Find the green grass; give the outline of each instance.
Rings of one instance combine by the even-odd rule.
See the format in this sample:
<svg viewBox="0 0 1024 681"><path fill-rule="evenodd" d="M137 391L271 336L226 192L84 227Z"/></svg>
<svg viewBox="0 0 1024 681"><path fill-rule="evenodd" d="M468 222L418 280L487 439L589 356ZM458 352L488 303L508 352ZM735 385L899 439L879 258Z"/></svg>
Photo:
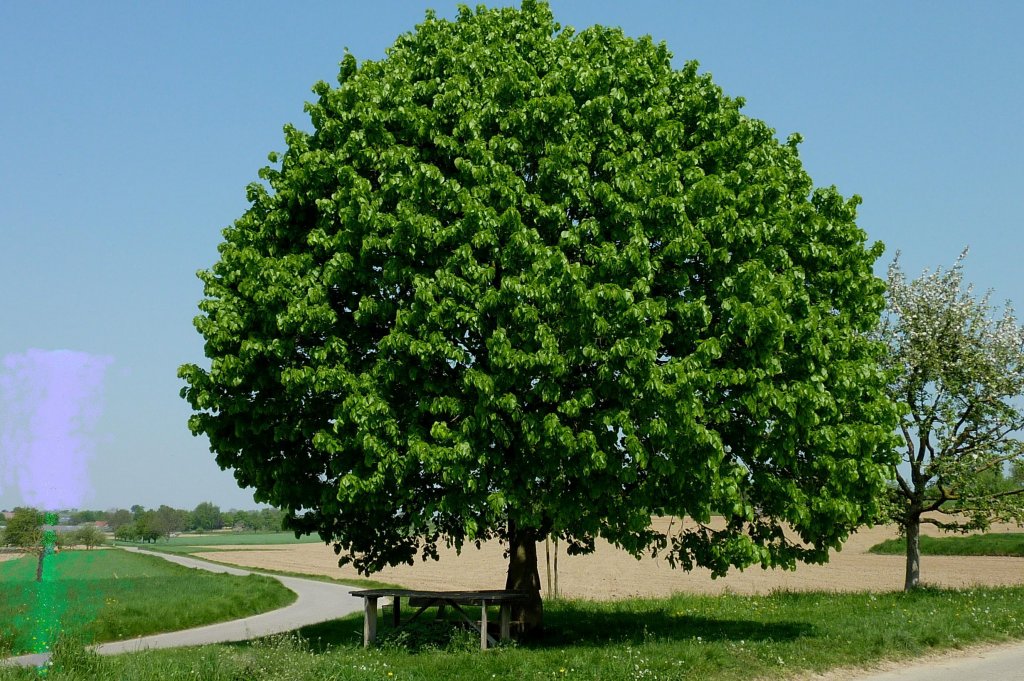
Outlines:
<svg viewBox="0 0 1024 681"><path fill-rule="evenodd" d="M922 555L992 556L1001 556L1024 557L1024 533L1000 533L963 536L936 537L924 536L920 537L920 546ZM906 551L906 539L890 539L868 549L871 553L887 555L904 555Z"/></svg>
<svg viewBox="0 0 1024 681"><path fill-rule="evenodd" d="M122 639L234 619L281 607L294 601L296 595L271 578L260 576L240 577L202 572L176 565L156 557L132 554L117 550L66 551L48 557L43 583L35 583L36 558L32 556L0 563L0 647L4 653L35 652L52 639L56 631L72 632L81 641L87 643Z"/></svg>
<svg viewBox="0 0 1024 681"><path fill-rule="evenodd" d="M258 533L233 532L196 535L181 535L167 539L161 539L152 544L131 542L117 542L118 545L137 546L144 548L158 548L166 552L187 554L199 551L216 551L208 547L226 545L242 547L258 545L281 545L307 543L322 543L321 538L314 536L304 536L298 539L290 532Z"/></svg>
<svg viewBox="0 0 1024 681"><path fill-rule="evenodd" d="M427 627L395 633L383 617L378 648L361 649L361 615L298 630L295 634L248 643L103 657L88 654L72 644L61 648L48 677L52 679L134 679L140 681L203 679L209 681L291 679L327 680L372 679L423 681L514 679L712 679L730 681L789 678L834 668L863 666L883 659L900 660L951 648L1024 638L1024 587L964 590L924 589L907 594L778 593L768 596L678 596L663 599L610 602L558 601L546 605L547 636L540 641L521 643L481 654L475 634ZM0 680L37 678L34 670L0 670Z"/></svg>

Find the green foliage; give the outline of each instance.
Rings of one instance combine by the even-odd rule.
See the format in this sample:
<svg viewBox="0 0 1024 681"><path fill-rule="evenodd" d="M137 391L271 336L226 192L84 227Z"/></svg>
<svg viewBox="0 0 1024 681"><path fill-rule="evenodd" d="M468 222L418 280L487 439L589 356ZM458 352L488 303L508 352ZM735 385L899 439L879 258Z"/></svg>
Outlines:
<svg viewBox="0 0 1024 681"><path fill-rule="evenodd" d="M58 681L85 679L92 681L182 681L200 679L207 681L361 681L367 679L400 679L406 681L490 681L494 679L705 679L721 681L792 678L810 678L836 668L874 666L885 660L901 661L978 644L1024 639L1024 588L953 591L925 589L911 594L778 593L764 596L707 596L681 595L655 600L628 600L607 603L564 601L549 604L547 617L553 636L541 644L500 647L483 655L474 646L460 651L458 635L430 646L395 637L391 645L374 650L361 649L362 614L305 628L292 635L276 636L244 644L198 647L95 658L67 649L65 657L72 669L51 670L48 678ZM35 670L0 670L0 680L39 679Z"/></svg>
<svg viewBox="0 0 1024 681"><path fill-rule="evenodd" d="M873 517L889 469L895 417L877 366L880 348L866 337L883 308L883 284L871 272L882 246L867 247L854 218L858 200L813 187L797 156L798 135L781 145L770 127L741 113L742 100L729 98L693 62L675 70L667 47L600 26L577 32L556 24L546 4L525 0L521 10L462 10L454 23L430 16L376 62L343 57L337 88L318 82L308 109L314 131L285 127L286 149L248 190L250 209L225 231L218 263L200 274L206 293L195 322L211 364L181 366L194 434L206 435L217 458L257 499L286 509L289 527L335 542L343 560L366 572L434 554L438 545L508 537L510 527L562 537L573 552L587 552L599 535L636 554L655 550L682 567L783 566L825 559L855 527ZM689 516L699 524L671 537L650 530L651 514Z"/></svg>
<svg viewBox="0 0 1024 681"><path fill-rule="evenodd" d="M28 549L39 549L43 538L43 514L35 508L25 507L15 507L13 511L13 516L7 522L3 537L5 545Z"/></svg>
<svg viewBox="0 0 1024 681"><path fill-rule="evenodd" d="M921 536L920 541L920 550L923 555L972 556L1001 556L1024 557L1024 534L1016 533L1000 533L998 534L984 534L959 537L937 537ZM906 539L891 539L871 547L870 553L888 555L901 554L906 552Z"/></svg>
<svg viewBox="0 0 1024 681"><path fill-rule="evenodd" d="M75 530L72 536L73 543L83 546L90 549L97 546L103 545L106 541L106 535L92 524L84 525Z"/></svg>
<svg viewBox="0 0 1024 681"><path fill-rule="evenodd" d="M237 510L230 513L229 517L234 531L268 532L278 532L284 529L283 524L284 514L281 510L272 508L265 508L258 511L249 511Z"/></svg>
<svg viewBox="0 0 1024 681"><path fill-rule="evenodd" d="M74 511L69 514L70 524L75 525L80 525L88 523L91 523L102 520L106 520L106 513L102 511L86 510L80 510L78 511Z"/></svg>
<svg viewBox="0 0 1024 681"><path fill-rule="evenodd" d="M115 540L120 541L137 541L138 539L134 523L126 523L128 524L121 525L115 530L114 535Z"/></svg>
<svg viewBox="0 0 1024 681"><path fill-rule="evenodd" d="M162 504L155 512L156 518L156 523L162 535L167 536L173 533L179 533L185 530L189 523L189 512L181 509L176 509Z"/></svg>
<svg viewBox="0 0 1024 681"><path fill-rule="evenodd" d="M111 529L115 531L122 526L132 522L132 515L127 509L117 509L106 514L106 518Z"/></svg>
<svg viewBox="0 0 1024 681"><path fill-rule="evenodd" d="M126 524L118 526L114 533L115 539L119 541L150 542L151 543L162 537L167 537L167 532L154 510L141 510L135 514L136 519Z"/></svg>
<svg viewBox="0 0 1024 681"><path fill-rule="evenodd" d="M200 502L188 516L188 530L207 531L219 529L223 527L223 519L219 507L210 502Z"/></svg>
<svg viewBox="0 0 1024 681"><path fill-rule="evenodd" d="M134 523L137 537L143 541L154 542L159 538L167 535L166 529L162 524L156 512L152 510L147 510L138 515Z"/></svg>

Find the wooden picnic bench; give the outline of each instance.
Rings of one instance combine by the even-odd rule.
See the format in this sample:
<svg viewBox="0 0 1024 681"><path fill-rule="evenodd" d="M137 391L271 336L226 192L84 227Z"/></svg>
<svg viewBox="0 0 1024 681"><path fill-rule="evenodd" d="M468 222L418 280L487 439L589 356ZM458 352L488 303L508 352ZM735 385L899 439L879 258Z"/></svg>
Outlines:
<svg viewBox="0 0 1024 681"><path fill-rule="evenodd" d="M508 640L510 636L512 604L525 600L526 595L520 592L505 590L475 591L425 591L401 589L369 589L349 592L354 596L364 598L364 648L375 641L377 629L377 605L380 598L392 598L392 622L396 629L403 626L401 618L401 599L406 597L410 608L419 608L404 624L410 623L418 618L427 608L435 606L441 611L448 607L459 614L464 622L479 633L482 651L498 643L488 632L487 609L488 605L498 605L500 609L500 641ZM479 624L467 614L461 605L480 605L481 611Z"/></svg>

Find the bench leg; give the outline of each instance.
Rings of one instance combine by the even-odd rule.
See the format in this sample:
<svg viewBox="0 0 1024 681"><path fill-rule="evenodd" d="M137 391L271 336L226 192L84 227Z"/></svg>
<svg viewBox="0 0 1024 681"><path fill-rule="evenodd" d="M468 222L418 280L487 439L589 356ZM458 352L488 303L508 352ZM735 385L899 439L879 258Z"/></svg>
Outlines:
<svg viewBox="0 0 1024 681"><path fill-rule="evenodd" d="M481 650L486 650L488 646L488 635L487 631L488 627L487 620L487 605L484 601L481 606L481 616L480 627L481 637L480 641L481 645Z"/></svg>
<svg viewBox="0 0 1024 681"><path fill-rule="evenodd" d="M393 626L397 629L400 625L401 619L400 608L400 604L401 600L399 596L394 596L392 600L392 606L393 610L392 614Z"/></svg>
<svg viewBox="0 0 1024 681"><path fill-rule="evenodd" d="M507 641L510 637L510 630L511 608L510 604L502 602L500 608L500 639L503 641Z"/></svg>
<svg viewBox="0 0 1024 681"><path fill-rule="evenodd" d="M364 647L367 647L375 641L377 626L377 597L365 597L364 602Z"/></svg>

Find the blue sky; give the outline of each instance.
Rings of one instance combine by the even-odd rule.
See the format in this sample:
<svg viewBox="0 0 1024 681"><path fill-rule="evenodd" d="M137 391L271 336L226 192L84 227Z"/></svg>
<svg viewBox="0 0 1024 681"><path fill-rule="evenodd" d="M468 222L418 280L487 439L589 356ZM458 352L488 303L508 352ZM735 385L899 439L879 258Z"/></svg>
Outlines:
<svg viewBox="0 0 1024 681"><path fill-rule="evenodd" d="M345 46L359 59L379 59L398 35L413 28L429 6L450 17L455 3L416 0L365 2L334 1L288 6L268 2L164 3L0 3L0 358L36 350L69 350L106 359L99 415L88 427L89 452L82 507L193 505L207 499L226 507L253 507L252 495L216 466L205 441L189 435L176 367L202 358L202 342L190 324L203 290L193 273L214 263L220 231L246 210L244 191L272 150L283 150L282 125L310 126L302 108L316 80L334 81ZM747 98L747 114L765 120L782 138L795 131L803 134L802 158L815 183L862 195L859 225L888 248L878 271L901 249L907 273L950 263L969 244L966 278L979 288L1024 305L1018 262L1024 249L1024 142L1019 115L1024 108L1024 45L1017 34L1024 23L1024 4L1013 2L913 2L819 3L594 1L552 1L556 18L579 29L599 22L666 42L679 64L695 58L728 94ZM0 509L26 502L25 492L0 476ZM0 428L14 429L12 410L0 411Z"/></svg>

